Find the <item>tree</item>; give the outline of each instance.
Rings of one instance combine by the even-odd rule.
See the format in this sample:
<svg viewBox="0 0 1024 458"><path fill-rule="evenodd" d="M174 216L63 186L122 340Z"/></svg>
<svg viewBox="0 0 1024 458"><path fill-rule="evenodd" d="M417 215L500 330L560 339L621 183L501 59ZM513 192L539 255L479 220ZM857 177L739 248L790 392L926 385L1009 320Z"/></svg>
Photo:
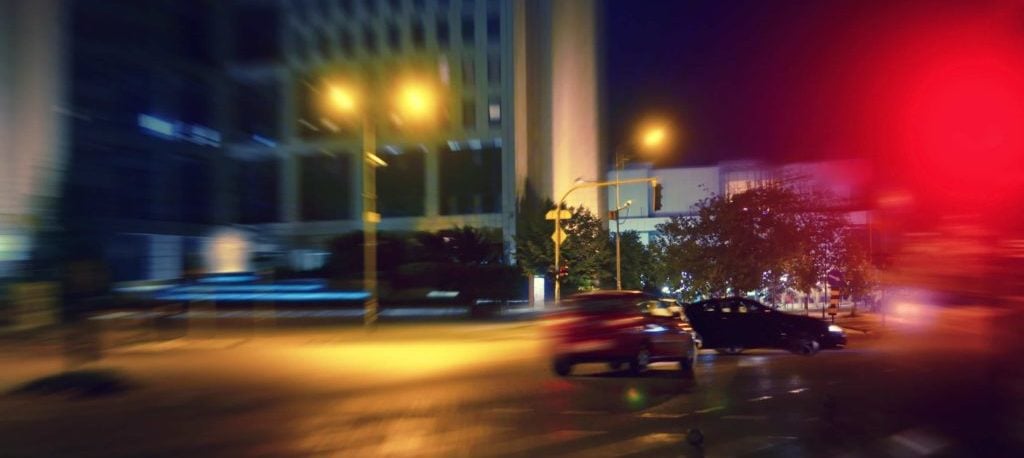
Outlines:
<svg viewBox="0 0 1024 458"><path fill-rule="evenodd" d="M849 233L847 222L841 214L821 209L819 203L830 197L822 194L801 194L783 185L768 185L729 196L713 195L702 200L695 206L696 215L692 217L674 217L667 223L658 226L657 246L663 251L671 280L681 282L686 294L693 296L717 296L755 291L766 292L772 301L791 284L801 291L809 293L823 278L826 272L835 269L855 273L858 287L870 288L861 266L866 257L859 255Z"/></svg>
<svg viewBox="0 0 1024 458"><path fill-rule="evenodd" d="M561 245L561 263L568 267L569 274L562 282L563 288L566 293L591 290L599 288L603 282L607 283L610 274L606 267L613 255L608 242L609 235L601 220L584 207L569 208L572 215L568 220L562 222L563 228L568 235Z"/></svg>
<svg viewBox="0 0 1024 458"><path fill-rule="evenodd" d="M664 281L657 279L659 271L657 267L658 260L651 249L642 242L639 234L635 231L626 231L619 234L621 238L620 244L621 258L622 288L626 290L659 290ZM609 263L604 270L609 273L605 281L614 282L615 263L614 265L614 237L610 237L608 250L613 254L609 258Z"/></svg>
<svg viewBox="0 0 1024 458"><path fill-rule="evenodd" d="M568 276L562 282L564 292L569 293L577 291L594 289L610 280L607 265L614 252L609 251L608 234L602 222L587 209L568 207L572 217L560 222L567 235L561 246L561 263L568 268ZM554 231L554 222L545 218L548 211L554 208L554 203L549 199L542 199L527 186L527 191L520 200L516 239L516 260L525 275L544 275L554 281L554 245L551 236Z"/></svg>

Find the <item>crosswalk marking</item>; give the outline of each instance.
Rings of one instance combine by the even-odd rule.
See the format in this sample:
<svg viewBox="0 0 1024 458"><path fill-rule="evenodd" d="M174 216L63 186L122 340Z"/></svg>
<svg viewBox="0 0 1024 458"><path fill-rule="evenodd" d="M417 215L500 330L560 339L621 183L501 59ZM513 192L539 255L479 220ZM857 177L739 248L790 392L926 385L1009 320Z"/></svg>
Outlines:
<svg viewBox="0 0 1024 458"><path fill-rule="evenodd" d="M679 433L668 433L658 432L635 437L631 439L616 442L586 449L578 451L567 456L592 457L604 457L621 456L629 454L638 454L671 444L677 444L681 447L685 439L685 434Z"/></svg>

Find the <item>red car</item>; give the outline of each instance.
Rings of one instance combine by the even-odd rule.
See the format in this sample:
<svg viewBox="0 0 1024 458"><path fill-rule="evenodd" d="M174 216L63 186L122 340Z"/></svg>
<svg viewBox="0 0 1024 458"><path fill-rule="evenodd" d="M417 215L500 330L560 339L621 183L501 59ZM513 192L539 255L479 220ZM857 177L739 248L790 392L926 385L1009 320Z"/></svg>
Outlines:
<svg viewBox="0 0 1024 458"><path fill-rule="evenodd" d="M689 324L677 313L673 313L656 297L637 291L599 291L575 295L563 300L560 308L548 317L546 323L552 341L553 371L560 376L568 375L576 363L606 362L614 371L627 367L632 374L639 374L652 362L678 362L680 369L687 373L692 372L698 349Z"/></svg>

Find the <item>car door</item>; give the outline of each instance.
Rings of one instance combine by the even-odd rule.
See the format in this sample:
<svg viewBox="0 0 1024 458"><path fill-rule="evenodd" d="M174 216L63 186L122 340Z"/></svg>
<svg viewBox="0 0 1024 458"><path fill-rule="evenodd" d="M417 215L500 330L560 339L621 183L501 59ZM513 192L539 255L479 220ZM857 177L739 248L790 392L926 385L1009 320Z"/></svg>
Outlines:
<svg viewBox="0 0 1024 458"><path fill-rule="evenodd" d="M685 315L693 329L702 337L704 347L714 348L719 345L721 333L719 330L719 309L717 300L709 300L688 304L684 308Z"/></svg>
<svg viewBox="0 0 1024 458"><path fill-rule="evenodd" d="M748 330L749 326L746 314L746 307L738 299L732 298L721 300L718 307L717 326L717 343L713 345L718 347L733 346L740 346L747 347L749 341Z"/></svg>
<svg viewBox="0 0 1024 458"><path fill-rule="evenodd" d="M739 325L742 329L743 341L742 345L747 348L770 347L774 345L774 340L773 336L777 335L777 327L769 308L756 301L748 299L739 299L737 306L740 315L738 320Z"/></svg>
<svg viewBox="0 0 1024 458"><path fill-rule="evenodd" d="M689 337L684 330L681 321L672 315L666 304L657 300L648 300L640 303L639 307L644 317L642 331L651 345L653 358L668 358L681 357L687 347Z"/></svg>

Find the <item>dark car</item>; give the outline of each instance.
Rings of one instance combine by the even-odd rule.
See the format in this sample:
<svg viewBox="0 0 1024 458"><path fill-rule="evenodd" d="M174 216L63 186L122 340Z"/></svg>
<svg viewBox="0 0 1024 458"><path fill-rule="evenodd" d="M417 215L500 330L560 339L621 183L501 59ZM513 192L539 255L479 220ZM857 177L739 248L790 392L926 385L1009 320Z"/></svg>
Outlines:
<svg viewBox="0 0 1024 458"><path fill-rule="evenodd" d="M750 299L734 297L701 301L684 306L684 312L696 332L702 340L703 348L713 348L722 353L737 354L748 348L780 348L802 354L811 355L824 348L840 348L846 346L846 337L842 329L815 318L784 313Z"/></svg>
<svg viewBox="0 0 1024 458"><path fill-rule="evenodd" d="M599 362L608 363L611 369L618 370L626 367L634 374L639 374L652 362L677 362L682 371L691 373L698 349L690 327L677 313L675 317L657 297L634 291L601 291L574 295L562 301L562 307L547 317L546 326L552 340L553 371L562 376L568 375L575 364Z"/></svg>

